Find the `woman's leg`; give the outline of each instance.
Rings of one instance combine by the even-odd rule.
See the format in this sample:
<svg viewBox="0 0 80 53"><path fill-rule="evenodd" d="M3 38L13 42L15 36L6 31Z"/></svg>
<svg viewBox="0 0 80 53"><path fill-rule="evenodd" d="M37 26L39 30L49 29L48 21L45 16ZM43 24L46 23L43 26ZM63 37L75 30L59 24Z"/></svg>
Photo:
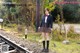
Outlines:
<svg viewBox="0 0 80 53"><path fill-rule="evenodd" d="M46 44L47 48L46 46L46 52L49 52L49 39L50 41L49 33L46 33L46 38L47 46Z"/></svg>
<svg viewBox="0 0 80 53"><path fill-rule="evenodd" d="M46 40L49 41L50 39L49 33L47 31L46 36Z"/></svg>
<svg viewBox="0 0 80 53"><path fill-rule="evenodd" d="M43 49L42 52L45 52L45 37L46 39L45 35L46 35L43 31L42 34L43 42L42 40L43 45Z"/></svg>
<svg viewBox="0 0 80 53"><path fill-rule="evenodd" d="M42 40L45 41L46 39L45 35L47 34L44 32L42 32Z"/></svg>

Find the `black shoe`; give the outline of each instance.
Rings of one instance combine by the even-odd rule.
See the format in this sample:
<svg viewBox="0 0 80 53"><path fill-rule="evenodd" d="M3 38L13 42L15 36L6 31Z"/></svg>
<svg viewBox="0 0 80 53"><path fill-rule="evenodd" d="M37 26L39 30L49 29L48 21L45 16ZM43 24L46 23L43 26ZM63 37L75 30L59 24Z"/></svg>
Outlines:
<svg viewBox="0 0 80 53"><path fill-rule="evenodd" d="M43 48L42 52L45 52L45 41L43 41Z"/></svg>
<svg viewBox="0 0 80 53"><path fill-rule="evenodd" d="M45 52L49 52L49 41L47 41L47 46L45 50Z"/></svg>
<svg viewBox="0 0 80 53"><path fill-rule="evenodd" d="M45 52L45 49L43 49L42 52Z"/></svg>
<svg viewBox="0 0 80 53"><path fill-rule="evenodd" d="M49 52L49 49L45 49L45 52Z"/></svg>

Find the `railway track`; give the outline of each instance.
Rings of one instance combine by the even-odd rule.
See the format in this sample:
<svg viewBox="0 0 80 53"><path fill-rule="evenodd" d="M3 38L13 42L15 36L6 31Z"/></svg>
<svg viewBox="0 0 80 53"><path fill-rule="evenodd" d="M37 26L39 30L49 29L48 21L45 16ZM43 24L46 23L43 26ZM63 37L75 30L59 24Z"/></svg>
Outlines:
<svg viewBox="0 0 80 53"><path fill-rule="evenodd" d="M2 42L6 42L5 43L11 46L10 49L10 51L6 53L17 51L15 52L18 53L43 53L42 50L42 44L40 42L36 42L38 43L28 40L27 40L18 36L19 35L14 34L14 32L10 33L7 32L3 30L0 30L0 40L1 38ZM55 52L50 50L49 53L53 53Z"/></svg>
<svg viewBox="0 0 80 53"><path fill-rule="evenodd" d="M14 42L16 41L13 41L8 38L2 34L0 34L0 40L1 40L7 44L13 47L16 51L16 53L32 53L34 52L27 50L29 49L21 46L19 46L21 45Z"/></svg>

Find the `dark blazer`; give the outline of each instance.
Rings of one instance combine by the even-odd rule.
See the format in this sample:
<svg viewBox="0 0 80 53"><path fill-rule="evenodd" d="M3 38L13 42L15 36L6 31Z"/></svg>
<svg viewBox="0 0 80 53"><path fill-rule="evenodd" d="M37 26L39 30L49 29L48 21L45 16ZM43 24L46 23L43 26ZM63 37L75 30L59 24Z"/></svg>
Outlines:
<svg viewBox="0 0 80 53"><path fill-rule="evenodd" d="M52 16L50 15L48 15L46 26L48 28L52 28L53 20ZM45 16L43 16L41 20L40 27L44 27L45 25Z"/></svg>

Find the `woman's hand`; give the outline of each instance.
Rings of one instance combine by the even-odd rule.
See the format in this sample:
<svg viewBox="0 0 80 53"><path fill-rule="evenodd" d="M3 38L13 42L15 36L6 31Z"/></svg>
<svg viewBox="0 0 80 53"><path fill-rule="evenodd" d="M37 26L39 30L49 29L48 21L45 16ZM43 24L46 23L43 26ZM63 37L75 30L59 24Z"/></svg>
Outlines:
<svg viewBox="0 0 80 53"><path fill-rule="evenodd" d="M38 31L40 32L40 27L38 27Z"/></svg>
<svg viewBox="0 0 80 53"><path fill-rule="evenodd" d="M50 28L51 31L54 29Z"/></svg>
<svg viewBox="0 0 80 53"><path fill-rule="evenodd" d="M37 28L40 29L40 27Z"/></svg>

